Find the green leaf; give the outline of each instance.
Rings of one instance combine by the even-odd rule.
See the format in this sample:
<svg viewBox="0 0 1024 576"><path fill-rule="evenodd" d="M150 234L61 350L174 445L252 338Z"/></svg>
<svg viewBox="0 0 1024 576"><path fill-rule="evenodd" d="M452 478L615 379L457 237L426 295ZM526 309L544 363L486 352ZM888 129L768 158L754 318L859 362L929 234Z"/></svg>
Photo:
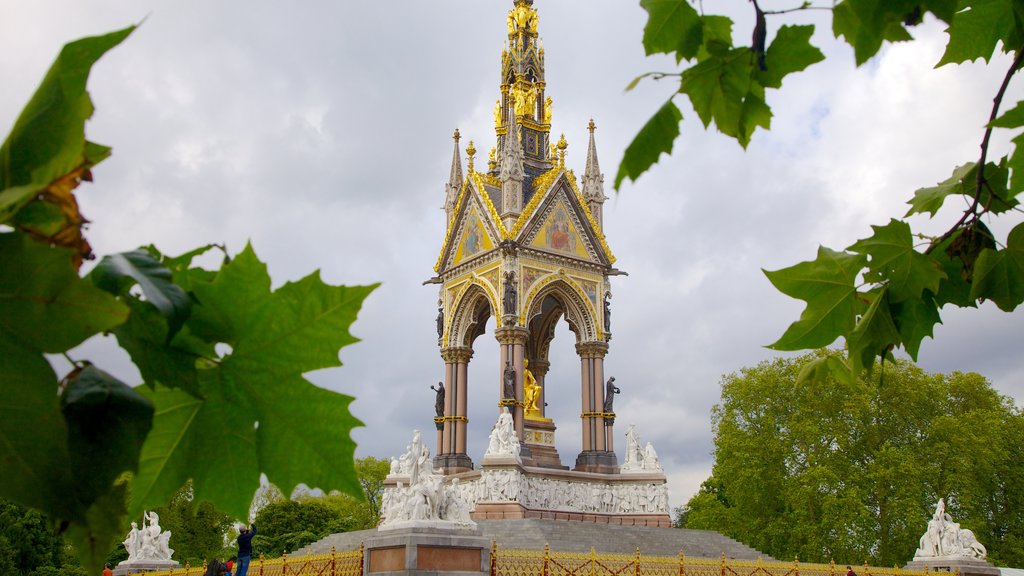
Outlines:
<svg viewBox="0 0 1024 576"><path fill-rule="evenodd" d="M1013 152L1006 160L1006 166L1011 172L1010 178L1006 195L1008 199L1013 200L1024 190L1024 133L1013 138L1014 148Z"/></svg>
<svg viewBox="0 0 1024 576"><path fill-rule="evenodd" d="M939 283L945 276L938 263L930 257L915 250L910 227L906 222L893 219L885 226L871 226L875 233L869 238L860 240L848 248L848 250L869 256L868 269L871 273L865 275L865 279L874 282L885 282L888 286L888 299L892 302L896 303L911 299L919 299L924 290L929 290L934 294L939 292Z"/></svg>
<svg viewBox="0 0 1024 576"><path fill-rule="evenodd" d="M1011 312L1024 301L1024 224L1018 224L1008 235L1006 247L1000 250L989 248L983 249L975 264L974 275L970 297L978 301L982 299L993 301L1002 311Z"/></svg>
<svg viewBox="0 0 1024 576"><path fill-rule="evenodd" d="M833 343L837 337L846 335L854 328L856 316L862 305L858 302L854 281L867 261L866 256L833 251L824 247L820 247L815 261L804 262L785 269L764 272L775 287L786 295L806 301L807 305L799 320L791 325L780 339L768 347L778 350L797 350L823 347Z"/></svg>
<svg viewBox="0 0 1024 576"><path fill-rule="evenodd" d="M115 295L125 294L131 286L137 283L141 287L146 300L164 315L168 320L169 331L168 336L173 336L183 324L189 314L192 302L188 295L180 287L173 283L171 271L163 266L146 250L135 250L128 252L105 256L89 275L95 285Z"/></svg>
<svg viewBox="0 0 1024 576"><path fill-rule="evenodd" d="M687 0L641 0L641 5L648 13L648 21L644 29L643 42L647 56L657 53L676 53L678 60L694 58L702 43L702 24L700 16Z"/></svg>
<svg viewBox="0 0 1024 576"><path fill-rule="evenodd" d="M889 305L888 292L888 286L883 286L876 292L870 292L861 295L871 301L867 310L858 320L855 329L847 336L847 343L852 373L859 374L865 367L870 368L876 356L883 356L901 342L900 335L894 323Z"/></svg>
<svg viewBox="0 0 1024 576"><path fill-rule="evenodd" d="M766 88L781 88L783 78L788 74L801 71L813 64L824 60L824 56L819 49L809 43L814 30L814 25L793 26L785 25L780 28L771 44L766 51L766 62L767 70L758 72L759 82Z"/></svg>
<svg viewBox="0 0 1024 576"><path fill-rule="evenodd" d="M1019 35L1017 28L1020 24L1014 13L1013 2L1005 0L970 0L963 3L964 8L955 14L947 31L950 37L945 51L937 66L941 66L950 63L960 63L982 58L988 63L999 41L1018 49L1017 42L1012 42L1015 32Z"/></svg>
<svg viewBox="0 0 1024 576"><path fill-rule="evenodd" d="M348 331L364 299L376 286L360 287L328 286L315 273L272 292L266 267L248 247L207 282L193 285L198 301L185 328L209 341L229 344L232 350L217 364L207 365L197 371L201 398L159 386L143 393L157 405L157 420L143 453L141 469L132 486L132 512L163 502L191 476L197 498L211 500L237 518L245 518L261 472L284 491L289 493L298 482L329 490L359 491L352 467L353 445L348 432L360 423L347 411L352 398L317 388L301 377L307 371L339 365L338 349L357 340Z"/></svg>
<svg viewBox="0 0 1024 576"><path fill-rule="evenodd" d="M93 503L85 513L85 524L71 524L66 535L77 553L80 563L90 575L100 573L111 552L124 534L125 519L127 508L127 485L123 482L114 486Z"/></svg>
<svg viewBox="0 0 1024 576"><path fill-rule="evenodd" d="M728 17L716 15L706 15L701 17L703 42L696 58L702 60L712 55L722 56L732 48L732 29L733 21Z"/></svg>
<svg viewBox="0 0 1024 576"><path fill-rule="evenodd" d="M127 318L128 309L111 296L79 277L72 263L72 250L48 247L18 232L0 233L0 333L6 333L39 352L60 353L76 346L94 334L114 328Z"/></svg>
<svg viewBox="0 0 1024 576"><path fill-rule="evenodd" d="M976 189L976 163L970 162L956 168L950 178L933 187L915 190L914 198L907 203L912 206L904 216L905 218L918 213L929 213L933 218L943 204L947 196L954 194L973 195Z"/></svg>
<svg viewBox="0 0 1024 576"><path fill-rule="evenodd" d="M61 410L67 425L71 470L75 478L75 495L87 507L112 489L115 480L124 472L136 472L143 443L152 426L154 409L152 403L112 376L92 366L87 366L69 380L61 397Z"/></svg>
<svg viewBox="0 0 1024 576"><path fill-rule="evenodd" d="M681 113L671 100L664 104L645 125L626 149L615 180L615 188L619 189L622 182L627 177L634 181L658 161L662 153L671 154L674 142L679 135L679 124L683 118Z"/></svg>
<svg viewBox="0 0 1024 576"><path fill-rule="evenodd" d="M87 167L102 158L102 148L85 142L84 123L92 114L93 107L86 89L86 82L92 66L107 51L118 44L131 33L134 26L107 35L85 38L65 45L41 84L14 124L8 137L0 148L0 223L5 223L40 190L59 177L68 174L82 166Z"/></svg>
<svg viewBox="0 0 1024 576"><path fill-rule="evenodd" d="M976 307L976 301L970 298L971 284L966 280L967 274L964 269L964 263L960 258L953 255L952 245L960 237L960 231L930 250L930 254L940 266L946 276L940 283L939 290L935 296L936 306L941 307L948 303L961 307Z"/></svg>
<svg viewBox="0 0 1024 576"><path fill-rule="evenodd" d="M688 95L695 110L706 128L713 122L722 133L735 138L745 148L751 136L758 126L770 128L771 111L764 102L764 89L755 78L756 67L750 48L737 48L722 56L713 56L684 71L680 91Z"/></svg>
<svg viewBox="0 0 1024 576"><path fill-rule="evenodd" d="M144 381L151 387L159 383L169 388L180 388L193 395L200 396L200 390L196 362L203 358L213 360L216 356L213 345L191 335L187 329L180 331L168 342L168 325L166 320L151 304L130 298L126 301L132 310L127 322L115 329L114 333L123 349L128 352L141 374Z"/></svg>
<svg viewBox="0 0 1024 576"><path fill-rule="evenodd" d="M0 496L43 511L52 517L81 521L84 517L75 497L69 466L69 454L67 448L67 429L59 407L56 376L46 359L36 351L4 332L0 331L0 398L0 458Z"/></svg>
<svg viewBox="0 0 1024 576"><path fill-rule="evenodd" d="M933 328L936 323L941 323L938 307L931 293L925 291L920 298L915 298L896 303L890 303L893 319L905 349L912 359L917 360L920 344L924 337L933 337Z"/></svg>
<svg viewBox="0 0 1024 576"><path fill-rule="evenodd" d="M1024 126L1024 101L1018 101L1014 108L1003 113L988 125L992 127L1005 128L1016 128Z"/></svg>
<svg viewBox="0 0 1024 576"><path fill-rule="evenodd" d="M907 13L913 9L915 2L906 0L844 0L833 7L833 32L836 38L843 37L854 48L856 62L858 66L864 63L877 53L884 41L895 42L913 39L903 26L903 21Z"/></svg>

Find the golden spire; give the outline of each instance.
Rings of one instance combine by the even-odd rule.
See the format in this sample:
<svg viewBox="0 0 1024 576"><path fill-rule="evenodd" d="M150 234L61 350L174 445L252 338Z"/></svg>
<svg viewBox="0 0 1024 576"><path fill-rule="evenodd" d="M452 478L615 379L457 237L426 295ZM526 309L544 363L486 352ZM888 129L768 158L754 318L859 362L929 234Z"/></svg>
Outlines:
<svg viewBox="0 0 1024 576"><path fill-rule="evenodd" d="M566 150L568 146L568 144L563 133L561 134L558 142L557 147L559 151L559 161L560 165L564 166Z"/></svg>
<svg viewBox="0 0 1024 576"><path fill-rule="evenodd" d="M474 156L476 152L474 145L472 140L470 140L467 148L468 160L468 172L474 172Z"/></svg>

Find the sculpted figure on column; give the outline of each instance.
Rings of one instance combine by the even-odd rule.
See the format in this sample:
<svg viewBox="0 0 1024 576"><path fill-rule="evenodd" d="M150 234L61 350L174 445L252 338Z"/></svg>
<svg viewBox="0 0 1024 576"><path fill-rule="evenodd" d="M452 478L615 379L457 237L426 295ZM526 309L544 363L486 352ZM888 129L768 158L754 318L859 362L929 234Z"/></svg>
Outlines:
<svg viewBox="0 0 1024 576"><path fill-rule="evenodd" d="M528 360L524 360L524 411L527 416L540 416L540 410L537 403L540 395L541 387L536 381L536 379L528 368L529 364Z"/></svg>
<svg viewBox="0 0 1024 576"><path fill-rule="evenodd" d="M515 372L511 360L506 362L503 374L503 400L515 400Z"/></svg>
<svg viewBox="0 0 1024 576"><path fill-rule="evenodd" d="M440 418L444 417L445 391L443 383L439 381L436 388L432 385L429 387L436 392L435 403L435 412L437 417Z"/></svg>
<svg viewBox="0 0 1024 576"><path fill-rule="evenodd" d="M621 393L621 390L614 384L615 378L610 376L606 384L606 389L603 410L606 413L613 413L614 395Z"/></svg>

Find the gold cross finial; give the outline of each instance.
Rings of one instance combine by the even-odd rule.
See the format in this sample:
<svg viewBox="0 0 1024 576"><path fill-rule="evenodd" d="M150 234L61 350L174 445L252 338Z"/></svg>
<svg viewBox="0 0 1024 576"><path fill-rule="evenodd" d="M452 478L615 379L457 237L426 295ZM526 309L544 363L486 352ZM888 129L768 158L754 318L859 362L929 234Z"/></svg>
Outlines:
<svg viewBox="0 0 1024 576"><path fill-rule="evenodd" d="M589 133L593 134L596 128L596 124L595 124L593 119L591 118L589 121L588 127Z"/></svg>
<svg viewBox="0 0 1024 576"><path fill-rule="evenodd" d="M457 144L460 139L460 133L458 129L459 128L456 128L453 135L453 138Z"/></svg>

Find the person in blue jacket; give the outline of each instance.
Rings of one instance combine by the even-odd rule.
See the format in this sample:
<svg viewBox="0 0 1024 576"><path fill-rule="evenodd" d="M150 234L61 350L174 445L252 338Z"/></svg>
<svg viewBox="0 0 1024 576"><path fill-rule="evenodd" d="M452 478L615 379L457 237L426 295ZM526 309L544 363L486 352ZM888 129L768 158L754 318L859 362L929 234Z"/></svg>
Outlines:
<svg viewBox="0 0 1024 576"><path fill-rule="evenodd" d="M256 534L256 526L253 524L248 528L243 527L237 539L238 547L236 576L246 576L251 558L252 552L252 539Z"/></svg>

